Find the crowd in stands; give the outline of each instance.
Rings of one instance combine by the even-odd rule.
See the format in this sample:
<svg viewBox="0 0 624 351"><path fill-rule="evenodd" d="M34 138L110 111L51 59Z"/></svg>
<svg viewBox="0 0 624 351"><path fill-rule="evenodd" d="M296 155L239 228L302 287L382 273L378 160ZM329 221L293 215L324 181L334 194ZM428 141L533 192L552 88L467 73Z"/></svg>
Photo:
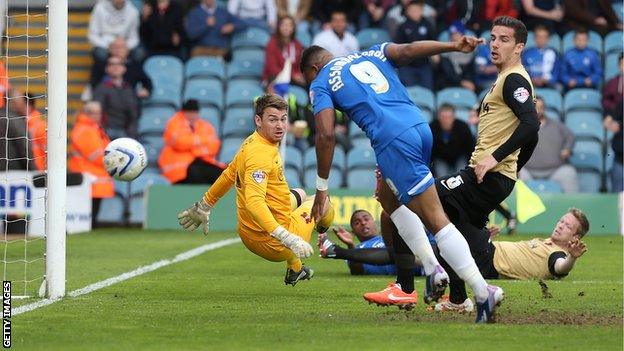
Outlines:
<svg viewBox="0 0 624 351"><path fill-rule="evenodd" d="M404 43L421 40L454 40L465 34L489 39L489 27L495 16L506 15L523 19L531 33L522 58L540 97L540 144L521 177L534 186L561 192L622 191L622 98L623 94L622 37L622 7L620 1L598 0L188 0L99 0L92 10L88 38L94 52L90 84L83 95L88 101L74 129L96 121L110 139L125 136L137 138L148 147L151 175L164 177L168 183L211 182L232 158L242 139L253 130L253 98L268 90L285 96L290 106L291 131L288 136L286 175L293 186L308 186L315 163L310 155L314 142L314 123L299 64L303 48L318 44L340 57L385 41ZM436 142L433 158L436 173L446 173L462 168L474 144L478 104L498 74L491 61L487 44L470 54L452 52L416 60L398 71L415 102L430 119ZM359 130L340 114L336 128L340 149L336 152L334 180L338 186L367 186L374 183L374 174L362 178L360 170L374 167L374 157ZM95 109L101 109L102 118L87 118ZM0 82L8 91L9 82Z"/></svg>

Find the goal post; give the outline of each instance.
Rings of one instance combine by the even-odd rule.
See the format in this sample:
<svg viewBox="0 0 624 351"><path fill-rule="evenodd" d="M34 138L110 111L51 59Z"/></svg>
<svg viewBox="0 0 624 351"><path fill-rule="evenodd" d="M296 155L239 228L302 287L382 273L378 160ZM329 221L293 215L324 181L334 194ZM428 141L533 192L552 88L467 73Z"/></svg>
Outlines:
<svg viewBox="0 0 624 351"><path fill-rule="evenodd" d="M67 66L68 44L68 0L55 0L49 1L48 10L48 50L47 83L48 122L47 137L47 167L46 232L46 264L45 280L47 297L54 299L65 296L66 253L66 203L67 151Z"/></svg>

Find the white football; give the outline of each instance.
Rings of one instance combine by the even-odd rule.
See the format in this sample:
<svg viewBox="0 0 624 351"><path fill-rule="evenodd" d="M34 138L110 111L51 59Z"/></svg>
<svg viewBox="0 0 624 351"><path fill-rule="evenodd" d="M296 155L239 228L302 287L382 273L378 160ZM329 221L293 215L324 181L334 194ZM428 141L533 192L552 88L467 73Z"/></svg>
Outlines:
<svg viewBox="0 0 624 351"><path fill-rule="evenodd" d="M124 181L131 181L138 177L147 166L147 157L145 149L139 142L131 138L119 138L110 142L105 149L104 156L104 164L107 171L113 178Z"/></svg>

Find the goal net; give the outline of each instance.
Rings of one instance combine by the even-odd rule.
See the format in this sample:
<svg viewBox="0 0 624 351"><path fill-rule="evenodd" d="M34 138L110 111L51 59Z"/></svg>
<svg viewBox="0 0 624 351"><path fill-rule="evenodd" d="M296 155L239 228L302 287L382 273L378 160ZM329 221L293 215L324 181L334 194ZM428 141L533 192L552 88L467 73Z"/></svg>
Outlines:
<svg viewBox="0 0 624 351"><path fill-rule="evenodd" d="M46 296L56 298L64 296L65 272L65 199L66 158L67 1L21 0L0 0L0 27L2 42L0 61L0 225L0 257L3 268L3 281L12 281L12 298Z"/></svg>

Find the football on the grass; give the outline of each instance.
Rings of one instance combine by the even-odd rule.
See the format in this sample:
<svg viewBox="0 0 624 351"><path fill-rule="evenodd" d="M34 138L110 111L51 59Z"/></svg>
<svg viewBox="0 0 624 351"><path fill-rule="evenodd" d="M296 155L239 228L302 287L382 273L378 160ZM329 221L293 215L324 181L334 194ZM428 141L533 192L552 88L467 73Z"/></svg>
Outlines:
<svg viewBox="0 0 624 351"><path fill-rule="evenodd" d="M113 178L124 181L131 181L138 177L147 166L147 157L145 149L139 142L131 138L119 138L110 142L105 149L104 156L104 164L107 171Z"/></svg>

